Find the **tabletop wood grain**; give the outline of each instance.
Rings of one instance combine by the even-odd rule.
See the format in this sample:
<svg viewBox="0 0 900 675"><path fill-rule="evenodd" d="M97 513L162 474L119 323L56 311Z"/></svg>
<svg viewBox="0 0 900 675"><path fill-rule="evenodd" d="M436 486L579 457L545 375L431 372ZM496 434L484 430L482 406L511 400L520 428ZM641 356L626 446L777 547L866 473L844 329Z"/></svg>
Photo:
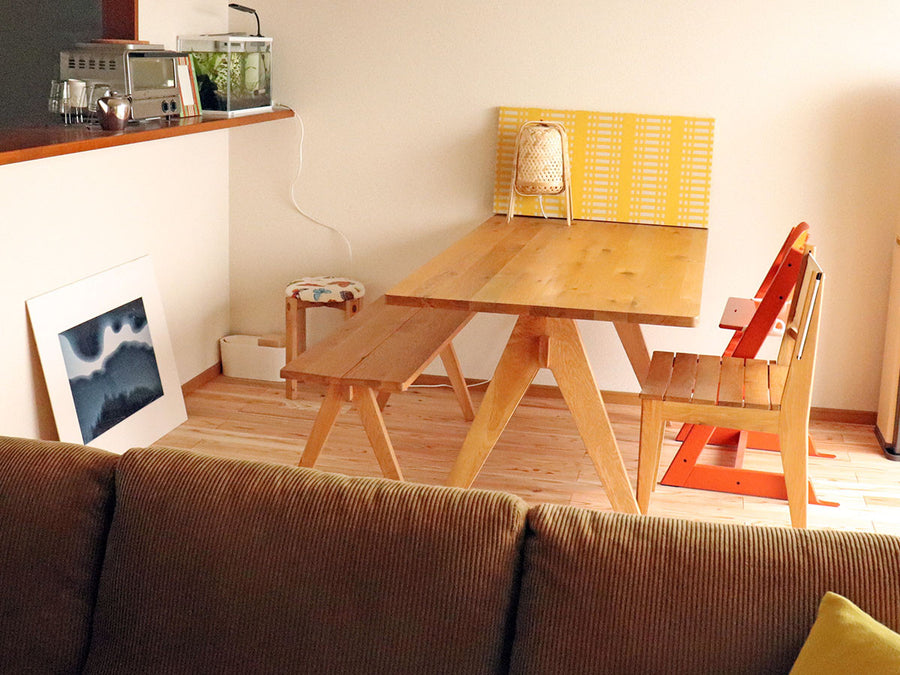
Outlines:
<svg viewBox="0 0 900 675"><path fill-rule="evenodd" d="M516 217L510 223L501 215L492 217L388 291L385 296L390 304L423 305L472 311L692 327L696 325L699 315L707 241L707 229L575 220L570 228L562 219Z"/></svg>

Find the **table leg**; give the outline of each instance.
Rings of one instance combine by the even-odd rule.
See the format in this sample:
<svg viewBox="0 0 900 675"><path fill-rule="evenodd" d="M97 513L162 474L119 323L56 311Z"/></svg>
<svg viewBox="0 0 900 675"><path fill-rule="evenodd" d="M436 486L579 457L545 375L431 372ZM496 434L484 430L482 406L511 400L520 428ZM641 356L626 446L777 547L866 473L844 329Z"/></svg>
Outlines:
<svg viewBox="0 0 900 675"><path fill-rule="evenodd" d="M612 322L639 383L642 387L648 373L651 357L644 338L640 324L623 322Z"/></svg>
<svg viewBox="0 0 900 675"><path fill-rule="evenodd" d="M591 459L615 510L632 513L639 512L599 389L596 384L574 320L523 316L518 319L448 480L450 486L470 487L525 392L541 367L547 367L553 372Z"/></svg>
<svg viewBox="0 0 900 675"><path fill-rule="evenodd" d="M549 338L547 366L553 374L574 419L587 451L602 482L614 510L621 512L638 513L638 508L601 394L598 388L574 319L547 319L547 333Z"/></svg>
<svg viewBox="0 0 900 675"><path fill-rule="evenodd" d="M486 392L448 479L448 486L470 487L525 392L541 366L540 349L540 336L543 332L545 319L523 316L518 319Z"/></svg>

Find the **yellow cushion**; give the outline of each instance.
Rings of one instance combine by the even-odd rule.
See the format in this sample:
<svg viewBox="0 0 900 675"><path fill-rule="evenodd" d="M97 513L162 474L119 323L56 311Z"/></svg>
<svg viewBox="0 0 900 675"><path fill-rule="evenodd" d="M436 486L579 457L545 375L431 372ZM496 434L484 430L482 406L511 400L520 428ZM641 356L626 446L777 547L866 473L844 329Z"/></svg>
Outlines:
<svg viewBox="0 0 900 675"><path fill-rule="evenodd" d="M791 675L842 673L893 674L900 672L900 634L896 633L874 619L844 597L828 591L820 603L816 620L804 645L791 671Z"/></svg>

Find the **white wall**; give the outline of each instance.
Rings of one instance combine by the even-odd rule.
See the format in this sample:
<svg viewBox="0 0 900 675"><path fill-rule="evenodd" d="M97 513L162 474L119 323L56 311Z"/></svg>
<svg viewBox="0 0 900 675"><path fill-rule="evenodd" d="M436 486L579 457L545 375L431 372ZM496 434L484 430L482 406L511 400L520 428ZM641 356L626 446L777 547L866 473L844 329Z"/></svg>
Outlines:
<svg viewBox="0 0 900 675"><path fill-rule="evenodd" d="M862 0L850 3L815 0L629 1L458 0L454 3L344 0L327 3L257 0L264 34L275 37L275 98L297 109L306 123L305 163L297 193L307 211L348 233L357 259L352 271L378 295L491 213L496 106L516 105L707 116L717 118L708 259L701 322L697 329L652 328L647 331L649 346L719 352L727 339L716 323L726 297L753 293L789 228L803 219L811 223L821 262L830 276L814 405L872 411L876 406L891 245L898 225L900 162L900 5L894 0ZM249 129L231 141L232 327L245 333L277 330L282 322L280 293L286 280L300 273L351 272L340 238L293 213L286 193L296 167L296 131L289 121ZM638 387L609 325L583 324L585 339L601 388L634 391ZM461 335L461 361L468 376L489 376L506 336L494 328L509 325L508 318L481 317ZM231 14L231 29L256 30L252 18ZM313 337L321 336L338 317L314 318Z"/></svg>
<svg viewBox="0 0 900 675"><path fill-rule="evenodd" d="M167 49L176 49L176 40L178 35L224 32L227 30L227 3L216 0L138 0L138 32L141 39L153 43L163 44Z"/></svg>
<svg viewBox="0 0 900 675"><path fill-rule="evenodd" d="M152 257L182 383L218 362L217 340L229 330L228 227L228 131L220 131L0 166L0 316L4 317L0 339L0 434L56 439L55 428L25 309L25 300L146 254ZM141 0L141 25L167 27L168 8L152 0ZM206 30L224 29L225 6L205 0L196 7L216 10L220 19ZM141 36L151 40L169 40L143 31Z"/></svg>

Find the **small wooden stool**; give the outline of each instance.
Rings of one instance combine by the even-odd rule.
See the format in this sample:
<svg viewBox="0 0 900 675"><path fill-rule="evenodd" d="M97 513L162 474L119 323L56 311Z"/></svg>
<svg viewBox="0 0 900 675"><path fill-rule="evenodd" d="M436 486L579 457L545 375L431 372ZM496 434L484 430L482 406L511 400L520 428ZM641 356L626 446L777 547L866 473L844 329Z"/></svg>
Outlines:
<svg viewBox="0 0 900 675"><path fill-rule="evenodd" d="M285 289L286 364L290 363L297 355L307 350L307 340L306 308L328 307L345 311L345 319L351 317L360 311L365 293L364 285L359 281L347 278L332 276L306 277L290 282ZM290 400L297 397L297 380L286 379L286 395Z"/></svg>

